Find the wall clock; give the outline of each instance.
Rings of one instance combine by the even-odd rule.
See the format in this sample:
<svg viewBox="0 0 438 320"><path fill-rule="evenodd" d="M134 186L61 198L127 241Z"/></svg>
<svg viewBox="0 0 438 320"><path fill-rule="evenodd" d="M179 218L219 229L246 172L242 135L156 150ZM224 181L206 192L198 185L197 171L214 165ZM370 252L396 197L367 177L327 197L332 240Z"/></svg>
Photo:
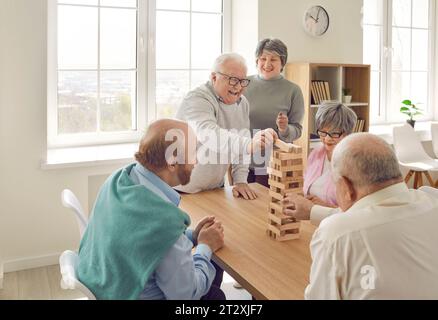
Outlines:
<svg viewBox="0 0 438 320"><path fill-rule="evenodd" d="M309 35L316 36L320 36L326 33L329 27L329 16L326 10L321 6L317 5L313 6L307 10L304 15L304 28Z"/></svg>

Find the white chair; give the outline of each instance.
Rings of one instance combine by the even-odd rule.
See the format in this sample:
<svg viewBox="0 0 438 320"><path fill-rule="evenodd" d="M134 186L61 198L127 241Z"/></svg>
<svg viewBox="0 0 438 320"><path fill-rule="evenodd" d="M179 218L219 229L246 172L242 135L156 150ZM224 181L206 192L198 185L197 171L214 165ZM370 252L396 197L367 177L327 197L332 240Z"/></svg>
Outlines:
<svg viewBox="0 0 438 320"><path fill-rule="evenodd" d="M425 192L426 192L432 195L437 197L438 199L438 190L437 188L433 188L428 186L424 186L418 189Z"/></svg>
<svg viewBox="0 0 438 320"><path fill-rule="evenodd" d="M405 125L396 127L393 128L394 147L400 165L410 170L405 178L405 182L408 183L412 176L415 174L414 179L414 188L417 189L423 185L423 174L425 175L431 186L436 186L432 178L429 173L429 171L438 171L438 160L434 159L427 154L424 149L419 138L413 128L405 123Z"/></svg>
<svg viewBox="0 0 438 320"><path fill-rule="evenodd" d="M438 158L438 123L433 123L432 122L431 127L432 142L434 153L436 158Z"/></svg>
<svg viewBox="0 0 438 320"><path fill-rule="evenodd" d="M96 300L96 298L92 292L83 284L78 280L76 272L77 267L79 263L79 258L77 253L69 250L65 250L61 255L59 261L62 278L60 283L62 289L78 290L86 296L90 300Z"/></svg>
<svg viewBox="0 0 438 320"><path fill-rule="evenodd" d="M77 221L80 233L81 239L86 228L88 223L88 219L84 212L84 211L79 201L75 195L72 191L68 189L65 189L62 191L61 198L63 206L73 210L75 214Z"/></svg>

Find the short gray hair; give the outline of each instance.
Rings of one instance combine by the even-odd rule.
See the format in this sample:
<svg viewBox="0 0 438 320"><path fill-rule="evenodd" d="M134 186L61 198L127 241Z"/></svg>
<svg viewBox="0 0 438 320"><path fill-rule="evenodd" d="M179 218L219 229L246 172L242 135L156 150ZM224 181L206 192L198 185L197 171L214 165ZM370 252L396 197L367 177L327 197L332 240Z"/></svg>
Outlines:
<svg viewBox="0 0 438 320"><path fill-rule="evenodd" d="M397 179L402 179L402 176L396 155L393 149L380 137L367 133L358 133L349 136L342 140L335 148L332 158L332 166L334 178L336 180L343 176L349 179L355 187L364 187L376 185Z"/></svg>
<svg viewBox="0 0 438 320"><path fill-rule="evenodd" d="M216 58L212 70L214 72L220 72L220 69L222 65L231 60L231 61L235 61L239 63L247 70L247 66L246 61L242 55L235 53L225 53Z"/></svg>
<svg viewBox="0 0 438 320"><path fill-rule="evenodd" d="M278 39L267 38L260 41L259 42L256 49L255 55L257 59L260 58L263 53L264 50L276 53L280 56L280 58L282 66L282 71L287 62L288 56L288 52L287 47L282 41Z"/></svg>
<svg viewBox="0 0 438 320"><path fill-rule="evenodd" d="M316 129L319 130L325 127L328 127L332 129L338 129L347 135L352 132L357 120L357 117L354 111L353 111L348 107L342 104L338 103L329 102L325 102L319 107L315 117L315 121Z"/></svg>

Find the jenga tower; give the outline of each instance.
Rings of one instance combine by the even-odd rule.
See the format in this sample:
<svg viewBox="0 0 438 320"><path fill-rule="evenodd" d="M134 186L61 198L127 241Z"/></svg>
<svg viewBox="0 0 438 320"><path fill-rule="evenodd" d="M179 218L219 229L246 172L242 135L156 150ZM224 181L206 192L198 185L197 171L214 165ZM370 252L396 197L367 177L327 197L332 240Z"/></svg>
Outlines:
<svg viewBox="0 0 438 320"><path fill-rule="evenodd" d="M268 223L268 235L278 241L285 241L299 238L300 222L289 216L283 214L284 207L281 202L286 194L291 193L302 194L303 186L303 167L302 148L292 144L288 144L278 139L275 141L275 147L268 168L270 191L269 190L270 199Z"/></svg>

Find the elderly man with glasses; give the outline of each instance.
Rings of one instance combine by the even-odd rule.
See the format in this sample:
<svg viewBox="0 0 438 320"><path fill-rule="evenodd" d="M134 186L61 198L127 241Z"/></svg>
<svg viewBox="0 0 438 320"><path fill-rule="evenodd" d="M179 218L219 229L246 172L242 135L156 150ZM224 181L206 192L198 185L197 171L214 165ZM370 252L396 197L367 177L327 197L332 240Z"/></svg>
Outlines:
<svg viewBox="0 0 438 320"><path fill-rule="evenodd" d="M249 114L249 104L247 99L243 96L243 92L250 82L247 78L247 67L244 58L234 53L228 53L218 57L215 62L208 82L188 93L177 111L176 118L188 122L194 129L199 140L198 157L198 163L193 171L191 181L188 185L175 187L177 190L188 193L193 193L222 187L228 167L232 165L231 175L234 184L233 193L235 197L242 197L247 200L255 199L257 195L247 184L248 170L252 154L262 152L266 147L270 147L278 136L273 129L268 129L258 132L251 140Z"/></svg>

